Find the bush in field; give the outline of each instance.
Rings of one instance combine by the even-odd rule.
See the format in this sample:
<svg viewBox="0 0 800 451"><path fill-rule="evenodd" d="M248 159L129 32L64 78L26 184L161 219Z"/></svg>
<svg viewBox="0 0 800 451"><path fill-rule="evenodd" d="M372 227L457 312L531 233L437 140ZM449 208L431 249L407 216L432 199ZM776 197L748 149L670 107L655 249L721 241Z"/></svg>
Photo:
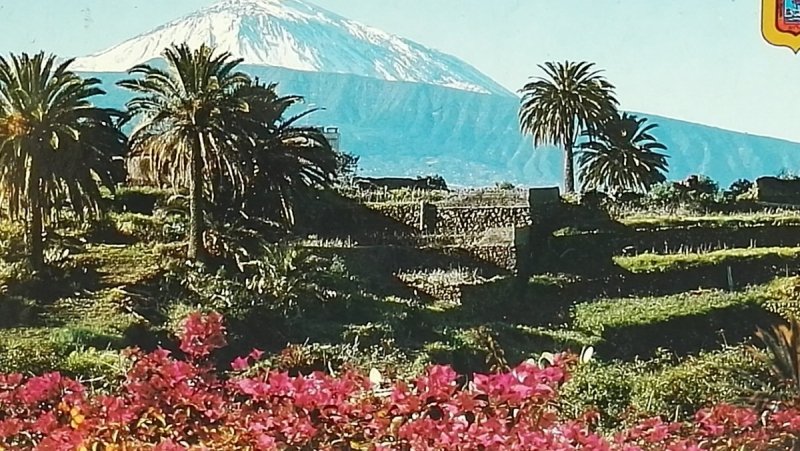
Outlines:
<svg viewBox="0 0 800 451"><path fill-rule="evenodd" d="M725 197L735 200L741 196L750 193L754 186L754 184L752 181L744 179L738 179L732 183L728 189L725 193Z"/></svg>
<svg viewBox="0 0 800 451"><path fill-rule="evenodd" d="M719 186L715 181L704 175L692 175L684 180L677 182L667 182L654 185L644 201L648 205L654 207L675 207L706 208L719 201Z"/></svg>
<svg viewBox="0 0 800 451"><path fill-rule="evenodd" d="M105 395L89 395L82 384L56 373L27 377L18 374L0 375L0 446L11 449L67 450L72 449L139 449L180 450L188 449L341 450L459 450L546 449L550 450L607 449L633 450L656 449L685 450L716 449L792 449L800 429L800 410L778 404L766 412L723 404L699 411L690 423L669 423L657 418L644 420L614 436L602 436L593 430L594 414L588 414L576 421L563 420L557 406L560 388L568 378L572 360L560 355L549 368L525 363L504 374L476 375L468 384L449 367L435 366L411 383L385 381L376 372L367 377L349 371L336 377L318 373L296 376L257 369L261 354L258 350L231 362L232 373L223 379L207 359L216 350L226 345L222 316L193 314L185 321L179 344L183 359L162 349L148 354L135 350L128 352L132 364L120 389Z"/></svg>

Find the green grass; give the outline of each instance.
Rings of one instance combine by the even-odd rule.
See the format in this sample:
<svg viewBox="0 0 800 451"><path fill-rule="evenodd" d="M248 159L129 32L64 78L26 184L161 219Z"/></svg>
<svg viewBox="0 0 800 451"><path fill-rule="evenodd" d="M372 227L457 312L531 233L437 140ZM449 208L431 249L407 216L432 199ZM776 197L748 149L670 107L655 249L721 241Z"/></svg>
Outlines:
<svg viewBox="0 0 800 451"><path fill-rule="evenodd" d="M85 244L69 256L66 260L50 270L54 275L50 278L30 281L31 289L38 293L62 293L51 299L40 299L33 295L26 297L5 296L0 288L0 312L5 320L0 324L0 373L14 371L34 373L64 369L70 354L91 348L104 349L118 349L129 344L129 333L143 326L143 319L130 310L134 302L129 291L155 280L163 270L172 245L146 244L131 245ZM13 278L1 282L16 290L24 274L12 270L17 267L0 262L0 278Z"/></svg>
<svg viewBox="0 0 800 451"><path fill-rule="evenodd" d="M764 287L760 287L741 292L710 291L697 294L685 293L661 297L610 299L576 305L573 310L573 324L576 329L600 336L606 329L615 329L664 323L682 317L708 315L714 311L737 306L762 304L770 297Z"/></svg>
<svg viewBox="0 0 800 451"><path fill-rule="evenodd" d="M608 362L594 361L589 364L579 365L560 392L561 407L566 416L579 418L591 409L600 413L600 428L610 432L627 425L629 421L642 417L660 416L669 421L683 421L692 419L695 412L711 403L739 403L760 391L771 391L767 385L772 381L766 364L754 358L750 350L742 346L701 353L695 356L679 359L667 354L663 354L648 362Z"/></svg>
<svg viewBox="0 0 800 451"><path fill-rule="evenodd" d="M800 212L784 212L780 213L760 213L729 215L677 216L664 215L660 216L631 216L619 220L623 225L639 230L652 230L676 228L738 228L768 226L800 226Z"/></svg>
<svg viewBox="0 0 800 451"><path fill-rule="evenodd" d="M703 253L694 253L672 254L665 255L646 253L635 256L614 256L614 262L622 268L634 273L653 273L688 270L688 269L734 263L739 263L771 258L785 260L795 260L800 258L800 248L794 247L767 247L763 248L744 248L732 249Z"/></svg>
<svg viewBox="0 0 800 451"><path fill-rule="evenodd" d="M793 277L789 277L779 278L767 284L767 289L771 297L764 306L769 310L785 318L792 318L790 317L800 318L800 275Z"/></svg>
<svg viewBox="0 0 800 451"><path fill-rule="evenodd" d="M101 282L108 287L131 285L144 282L158 274L163 269L164 254L177 245L169 245L147 244L142 243L133 245L120 245L92 244L86 245L84 252L76 255L70 265L79 268L91 269L97 272Z"/></svg>
<svg viewBox="0 0 800 451"><path fill-rule="evenodd" d="M579 281L579 277L574 275L558 274L538 274L530 277L529 280L529 284L533 285L542 286L558 287L560 288Z"/></svg>

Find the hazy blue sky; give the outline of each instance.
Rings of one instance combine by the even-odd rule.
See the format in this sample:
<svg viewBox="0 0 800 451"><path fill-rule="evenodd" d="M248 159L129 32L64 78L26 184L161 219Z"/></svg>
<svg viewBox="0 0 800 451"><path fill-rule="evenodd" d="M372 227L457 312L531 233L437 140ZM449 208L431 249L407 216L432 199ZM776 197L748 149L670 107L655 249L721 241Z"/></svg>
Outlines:
<svg viewBox="0 0 800 451"><path fill-rule="evenodd" d="M800 129L790 111L790 103L800 102L800 58L788 49L769 46L760 38L760 0L314 0L314 3L348 17L453 54L469 62L510 89L517 90L529 75L537 73L536 64L550 59L583 59L593 61L607 70L607 75L618 87L618 93L624 108L760 134L800 140ZM0 52L44 49L64 55L82 55L100 50L213 2L209 0L0 0Z"/></svg>

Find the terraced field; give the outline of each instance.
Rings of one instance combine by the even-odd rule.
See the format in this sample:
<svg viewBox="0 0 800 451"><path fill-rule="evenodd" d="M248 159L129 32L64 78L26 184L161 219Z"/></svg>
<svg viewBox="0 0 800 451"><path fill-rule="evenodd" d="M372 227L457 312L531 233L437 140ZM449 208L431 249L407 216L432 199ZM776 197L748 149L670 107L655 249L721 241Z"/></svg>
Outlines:
<svg viewBox="0 0 800 451"><path fill-rule="evenodd" d="M54 256L49 280L30 279L7 262L1 268L0 365L10 371L38 372L56 369L106 384L122 362L119 350L128 346L172 346L169 337L176 319L192 309L228 309L231 323L232 355L256 346L273 354L279 367L331 370L343 365L378 368L387 375L413 376L429 363L450 364L463 373L505 368L547 352L593 348L597 370L618 384L618 378L640 381L625 390L635 397L651 396L659 377L678 379L732 360L748 366L740 348L752 342L757 327L772 323L780 316L800 311L800 244L790 244L800 236L800 214L701 217L631 218L594 225L581 221L581 236L557 232L577 228L575 223L552 223L550 236L532 238L529 247L514 247L513 234L489 230L482 236L393 237L382 245L379 230L368 232L370 245L361 245L351 236L297 239L295 246L324 263L320 266L297 266L295 261L284 261L270 289L280 289L308 308L275 310L267 304L274 301L223 272L196 271L181 261L180 242L174 239L181 223L153 213L111 214L105 233L70 235L64 251ZM711 228L721 242L704 250L682 251L667 246L658 252L632 250L624 244L643 235L702 241ZM483 257L480 246L495 249L507 246L520 260L530 255L537 261L530 271L510 271ZM747 233L769 234L780 229L782 245L760 245L747 239ZM322 299L309 299L293 286L307 283L324 286ZM690 412L698 406L684 400L658 400L667 408ZM596 390L577 377L575 397L591 399ZM707 396L721 396L717 385ZM324 281L311 277L321 271Z"/></svg>

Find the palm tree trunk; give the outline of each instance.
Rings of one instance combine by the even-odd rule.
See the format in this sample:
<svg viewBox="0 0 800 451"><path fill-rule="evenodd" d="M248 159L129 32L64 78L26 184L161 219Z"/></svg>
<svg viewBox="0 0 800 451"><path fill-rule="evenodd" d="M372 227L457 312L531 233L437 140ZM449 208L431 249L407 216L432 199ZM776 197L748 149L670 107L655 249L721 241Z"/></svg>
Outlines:
<svg viewBox="0 0 800 451"><path fill-rule="evenodd" d="M198 144L192 147L190 169L191 173L190 182L190 230L188 256L190 260L201 261L204 256L203 242L202 240L204 221L204 217L202 207L202 188L203 184L202 175L202 155L204 152L204 141L202 135L197 135Z"/></svg>
<svg viewBox="0 0 800 451"><path fill-rule="evenodd" d="M564 176L565 184L564 182L565 189L565 193L570 194L575 192L574 156L573 145L571 142L568 142L565 147Z"/></svg>
<svg viewBox="0 0 800 451"><path fill-rule="evenodd" d="M29 168L27 192L28 213L27 216L27 242L29 263L32 269L36 271L40 270L44 267L43 231L43 226L42 211L40 197L40 186L38 172L38 168L36 163L32 157L29 161Z"/></svg>

